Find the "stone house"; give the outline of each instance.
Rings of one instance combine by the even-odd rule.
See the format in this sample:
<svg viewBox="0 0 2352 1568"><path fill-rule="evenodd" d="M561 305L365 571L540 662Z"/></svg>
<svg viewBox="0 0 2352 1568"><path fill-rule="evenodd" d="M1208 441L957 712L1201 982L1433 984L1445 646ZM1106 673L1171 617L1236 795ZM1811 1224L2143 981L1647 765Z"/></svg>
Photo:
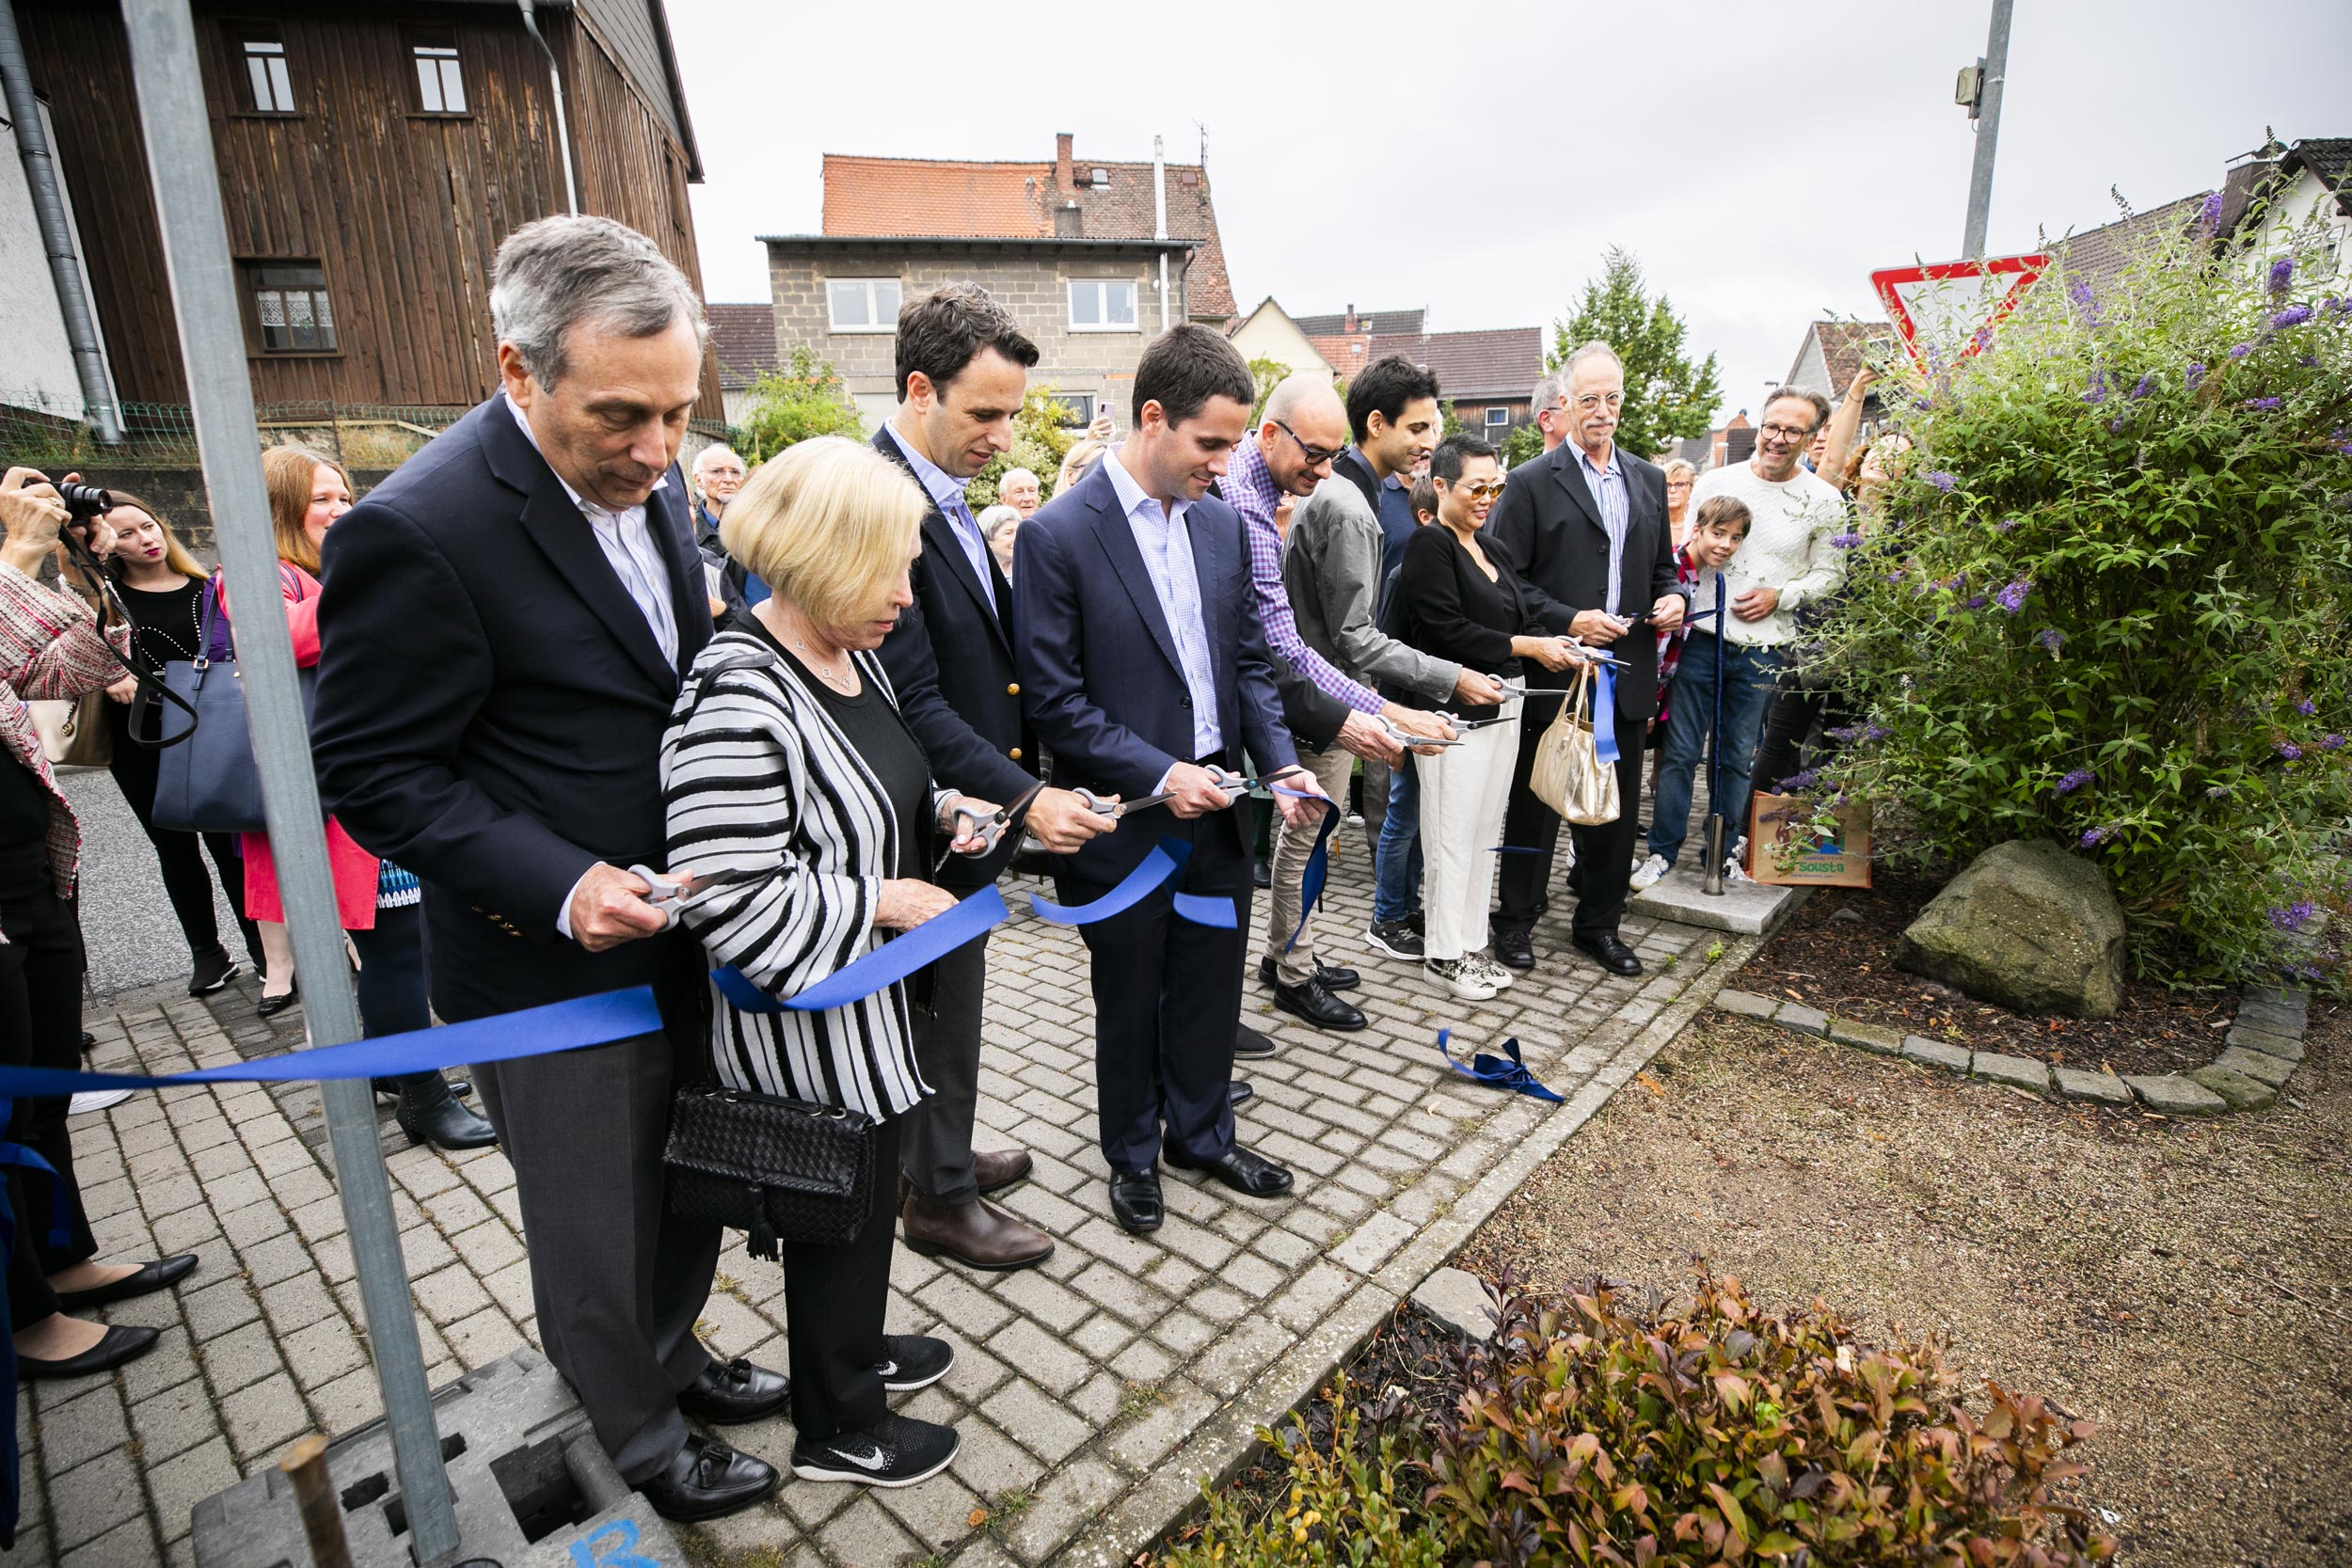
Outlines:
<svg viewBox="0 0 2352 1568"><path fill-rule="evenodd" d="M839 372L871 427L897 405L892 341L901 301L954 280L977 282L1013 312L1042 351L1033 381L1054 385L1080 424L1106 403L1124 428L1134 368L1151 336L1186 320L1225 329L1236 314L1204 167L1161 162L1098 163L1077 157L1071 134L1061 134L1052 163L980 163L825 154L821 233L761 236L770 259L771 304L779 356L803 342Z"/></svg>

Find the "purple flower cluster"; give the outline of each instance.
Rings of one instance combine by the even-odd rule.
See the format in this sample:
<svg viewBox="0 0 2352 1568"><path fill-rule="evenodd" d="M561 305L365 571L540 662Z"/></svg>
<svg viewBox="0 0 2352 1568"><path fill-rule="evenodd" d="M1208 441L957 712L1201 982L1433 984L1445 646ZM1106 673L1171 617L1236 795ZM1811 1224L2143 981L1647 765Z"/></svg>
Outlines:
<svg viewBox="0 0 2352 1568"><path fill-rule="evenodd" d="M2058 654L2065 640L2065 634L2057 627L2046 627L2037 636L2037 641L2045 649L2054 655Z"/></svg>
<svg viewBox="0 0 2352 1568"><path fill-rule="evenodd" d="M1850 549L1857 546L1863 543L1864 536L1859 532L1848 531L1833 536L1829 542L1834 548Z"/></svg>
<svg viewBox="0 0 2352 1568"><path fill-rule="evenodd" d="M1958 482L1955 476L1947 472L1940 471L1923 473L1923 479L1941 492L1949 493L1957 486Z"/></svg>
<svg viewBox="0 0 2352 1568"><path fill-rule="evenodd" d="M2273 262L2269 268L2267 280L2269 291L2275 294L2283 293L2291 283L2294 271L2293 258L2281 257Z"/></svg>
<svg viewBox="0 0 2352 1568"><path fill-rule="evenodd" d="M2318 744L2321 750L2331 752L2343 749L2346 743L2346 736L2342 734L2331 732L2322 737Z"/></svg>
<svg viewBox="0 0 2352 1568"><path fill-rule="evenodd" d="M2208 194L2201 207L2198 222L2201 228L2210 232L2217 230L2223 214L2223 197L2219 190Z"/></svg>
<svg viewBox="0 0 2352 1568"><path fill-rule="evenodd" d="M2152 373L2146 373L2141 376L2129 395L2136 400L2143 399L2153 394L2157 385L2156 377Z"/></svg>
<svg viewBox="0 0 2352 1568"><path fill-rule="evenodd" d="M1888 727L1871 721L1866 725L1860 738L1865 743L1870 743L1883 738L1892 733ZM2342 737L2336 737L2340 742Z"/></svg>
<svg viewBox="0 0 2352 1568"><path fill-rule="evenodd" d="M2086 848L2094 847L2108 838L2114 830L2111 824L2094 827L2086 831L2078 840L2078 847Z"/></svg>
<svg viewBox="0 0 2352 1568"><path fill-rule="evenodd" d="M2271 325L2278 329L2285 329L2299 325L2310 320L2314 312L2311 306L2298 304L2279 312L2271 318Z"/></svg>
<svg viewBox="0 0 2352 1568"><path fill-rule="evenodd" d="M2002 520L1994 525L1997 531L2005 534L2014 532L2021 525L2020 520L2014 517L2010 517Z"/></svg>
<svg viewBox="0 0 2352 1568"><path fill-rule="evenodd" d="M2207 367L2201 363L2192 361L2186 368L2185 378L2185 388L2190 391L2195 391L2201 385L2207 372Z"/></svg>
<svg viewBox="0 0 2352 1568"><path fill-rule="evenodd" d="M2094 405L2105 402L2108 394L2105 373L2101 371L2094 371L2085 390L2082 394L2082 402Z"/></svg>
<svg viewBox="0 0 2352 1568"><path fill-rule="evenodd" d="M2094 780L2095 774L2091 769L2077 768L2064 775L2055 786L2055 792L2061 796L2073 793Z"/></svg>
<svg viewBox="0 0 2352 1568"><path fill-rule="evenodd" d="M2030 578L2019 578L2001 589L1995 597L1995 601L2001 609L2013 615L2022 609L2032 585Z"/></svg>
<svg viewBox="0 0 2352 1568"><path fill-rule="evenodd" d="M2316 712L2316 705L2313 700L2307 697L2297 701L2295 705L2297 711L2306 716L2313 716Z"/></svg>
<svg viewBox="0 0 2352 1568"><path fill-rule="evenodd" d="M2108 421L2108 428L2111 434L2121 434L2126 427L2129 422L2128 416L2120 414Z"/></svg>
<svg viewBox="0 0 2352 1568"><path fill-rule="evenodd" d="M1971 610L1983 608L1988 601L1988 596L1980 593L1972 596L1964 602L1963 608Z"/></svg>
<svg viewBox="0 0 2352 1568"><path fill-rule="evenodd" d="M1819 769L1805 769L1780 780L1781 792L1801 792L1814 787L1819 782Z"/></svg>
<svg viewBox="0 0 2352 1568"><path fill-rule="evenodd" d="M2291 934L2300 932L2303 927L2317 912L2317 905L2311 900L2299 900L2287 906L2271 908L2267 912L2268 921L2278 930Z"/></svg>
<svg viewBox="0 0 2352 1568"><path fill-rule="evenodd" d="M2244 405L2248 409L2268 411L2280 409L2282 405L2282 398L2275 396L2248 400Z"/></svg>
<svg viewBox="0 0 2352 1568"><path fill-rule="evenodd" d="M2208 786L2205 792L2208 799L2223 797L2230 793L2229 786L2221 784Z"/></svg>
<svg viewBox="0 0 2352 1568"><path fill-rule="evenodd" d="M2252 352L2254 345L2250 341L2233 346L2228 352L2228 357L2233 360L2243 359Z"/></svg>
<svg viewBox="0 0 2352 1568"><path fill-rule="evenodd" d="M2274 743L2274 751L2282 758L2291 762L2300 760L2304 754L2302 749L2293 742L2282 741Z"/></svg>

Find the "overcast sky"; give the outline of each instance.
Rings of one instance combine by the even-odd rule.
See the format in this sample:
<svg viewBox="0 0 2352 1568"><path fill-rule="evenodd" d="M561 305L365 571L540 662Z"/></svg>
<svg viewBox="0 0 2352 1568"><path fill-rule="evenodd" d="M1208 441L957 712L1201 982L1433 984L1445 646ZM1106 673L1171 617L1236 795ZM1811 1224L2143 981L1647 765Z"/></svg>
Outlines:
<svg viewBox="0 0 2352 1568"><path fill-rule="evenodd" d="M1050 162L1056 132L1074 132L1078 159L1149 160L1155 133L1174 162L1206 158L1233 288L1244 311L1270 293L1293 313L1425 306L1436 330L1549 324L1567 308L1612 243L1629 249L1687 320L1694 351L1719 353L1724 409L1755 408L1767 381L1785 376L1807 322L1829 313L1878 316L1869 271L1959 254L1974 141L1952 79L1983 50L1990 0L1639 5L1412 3L977 6L929 1L822 7L774 0L667 0L707 182L692 191L705 280L713 300L766 299L765 252L751 236L819 228L821 152ZM1997 255L2114 217L2110 185L2141 208L2217 185L2226 162L2264 140L2352 135L2352 5L2334 0L2216 6L2178 0L2017 0L1988 244Z"/></svg>

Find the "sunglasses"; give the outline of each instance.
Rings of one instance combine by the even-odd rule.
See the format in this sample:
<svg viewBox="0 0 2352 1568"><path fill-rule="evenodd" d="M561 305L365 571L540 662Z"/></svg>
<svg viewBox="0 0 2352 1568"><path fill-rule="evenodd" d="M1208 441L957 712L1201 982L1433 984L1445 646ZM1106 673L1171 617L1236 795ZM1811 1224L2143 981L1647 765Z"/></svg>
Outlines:
<svg viewBox="0 0 2352 1568"><path fill-rule="evenodd" d="M1309 467L1318 467L1332 461L1344 448L1322 448L1306 443L1285 421L1278 420L1273 421L1298 448Z"/></svg>
<svg viewBox="0 0 2352 1568"><path fill-rule="evenodd" d="M1505 488L1502 481L1475 482L1460 486L1461 494L1473 503L1500 497Z"/></svg>

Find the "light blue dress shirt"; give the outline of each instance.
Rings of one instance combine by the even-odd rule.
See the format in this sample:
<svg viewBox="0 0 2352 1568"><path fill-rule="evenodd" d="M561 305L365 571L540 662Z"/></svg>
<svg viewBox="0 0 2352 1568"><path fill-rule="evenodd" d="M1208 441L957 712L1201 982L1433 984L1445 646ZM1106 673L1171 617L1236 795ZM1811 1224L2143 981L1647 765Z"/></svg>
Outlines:
<svg viewBox="0 0 2352 1568"><path fill-rule="evenodd" d="M1104 460L1176 645L1180 665L1192 703L1194 747L1189 762L1219 751L1223 748L1213 667L1197 570L1186 519L1192 503L1180 500L1165 515L1159 502L1149 496L1111 452Z"/></svg>
<svg viewBox="0 0 2352 1568"><path fill-rule="evenodd" d="M1620 451L1613 444L1606 467L1597 467L1586 451L1577 448L1577 464L1597 506L1610 545L1606 610L1612 615L1619 615L1623 570L1623 555L1629 524L1629 497L1620 460Z"/></svg>
<svg viewBox="0 0 2352 1568"><path fill-rule="evenodd" d="M951 531L962 548L975 581L986 601L994 602L986 542L964 499L964 483L950 476L907 442L891 422L885 421L883 427L907 459L930 498L950 523Z"/></svg>

